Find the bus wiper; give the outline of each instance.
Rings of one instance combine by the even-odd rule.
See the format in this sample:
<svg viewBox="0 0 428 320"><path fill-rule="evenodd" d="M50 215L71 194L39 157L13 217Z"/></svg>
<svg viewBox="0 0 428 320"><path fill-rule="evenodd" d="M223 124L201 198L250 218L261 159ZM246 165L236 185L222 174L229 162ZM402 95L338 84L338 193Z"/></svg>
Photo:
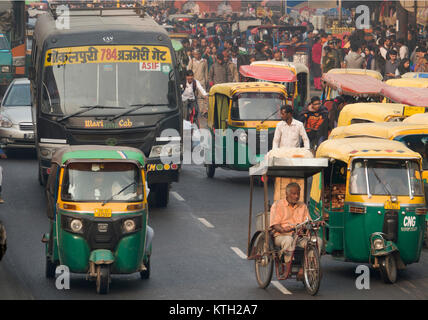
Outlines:
<svg viewBox="0 0 428 320"><path fill-rule="evenodd" d="M79 107L85 110L80 110L72 114L66 116L57 121L60 122L61 122L70 118L84 113L94 109L123 109L123 107L110 106L95 105L91 106L85 106Z"/></svg>
<svg viewBox="0 0 428 320"><path fill-rule="evenodd" d="M262 121L261 120L261 124L262 124L267 120L274 115L276 114L274 113L277 113L279 109L276 110L266 118Z"/></svg>
<svg viewBox="0 0 428 320"><path fill-rule="evenodd" d="M131 183L126 186L120 190L120 191L113 195L108 199L103 202L102 205L103 206L108 202L112 200L113 198L121 193L131 186L136 184L137 182L135 181Z"/></svg>
<svg viewBox="0 0 428 320"><path fill-rule="evenodd" d="M107 120L112 121L120 117L142 108L149 106L164 106L168 104L132 104L131 107L135 107L133 108L128 110L113 117Z"/></svg>

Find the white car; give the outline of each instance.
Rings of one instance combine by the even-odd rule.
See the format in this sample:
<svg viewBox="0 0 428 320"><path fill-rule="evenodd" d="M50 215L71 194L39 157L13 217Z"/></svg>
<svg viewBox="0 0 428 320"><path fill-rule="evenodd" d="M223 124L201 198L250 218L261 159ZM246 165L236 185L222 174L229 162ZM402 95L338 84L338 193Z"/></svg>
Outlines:
<svg viewBox="0 0 428 320"><path fill-rule="evenodd" d="M31 109L31 104L30 81L25 78L19 78L12 81L6 91L0 107L0 147L4 149L21 148L35 148L34 131Z"/></svg>

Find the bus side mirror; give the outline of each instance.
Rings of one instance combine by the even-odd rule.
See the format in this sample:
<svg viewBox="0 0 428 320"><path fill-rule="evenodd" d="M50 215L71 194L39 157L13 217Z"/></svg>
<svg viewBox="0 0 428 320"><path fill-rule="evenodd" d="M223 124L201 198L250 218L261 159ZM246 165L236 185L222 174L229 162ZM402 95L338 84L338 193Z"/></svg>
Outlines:
<svg viewBox="0 0 428 320"><path fill-rule="evenodd" d="M31 82L31 80L35 80L35 68L32 66L30 66L28 70L28 78Z"/></svg>

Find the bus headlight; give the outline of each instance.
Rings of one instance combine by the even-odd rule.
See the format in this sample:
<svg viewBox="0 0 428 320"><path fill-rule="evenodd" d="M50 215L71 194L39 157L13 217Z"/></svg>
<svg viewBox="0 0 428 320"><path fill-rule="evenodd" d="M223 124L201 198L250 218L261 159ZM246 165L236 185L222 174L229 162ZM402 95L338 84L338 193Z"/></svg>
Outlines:
<svg viewBox="0 0 428 320"><path fill-rule="evenodd" d="M167 156L169 157L175 155L179 155L181 151L181 148L179 144L177 144L172 146L170 145L157 145L152 147L149 157L151 158L154 157Z"/></svg>
<svg viewBox="0 0 428 320"><path fill-rule="evenodd" d="M70 228L73 232L78 233L80 233L82 231L83 225L82 221L78 219L73 219L70 223Z"/></svg>
<svg viewBox="0 0 428 320"><path fill-rule="evenodd" d="M10 73L11 71L11 70L10 66L3 65L5 66L1 66L1 72L4 73Z"/></svg>

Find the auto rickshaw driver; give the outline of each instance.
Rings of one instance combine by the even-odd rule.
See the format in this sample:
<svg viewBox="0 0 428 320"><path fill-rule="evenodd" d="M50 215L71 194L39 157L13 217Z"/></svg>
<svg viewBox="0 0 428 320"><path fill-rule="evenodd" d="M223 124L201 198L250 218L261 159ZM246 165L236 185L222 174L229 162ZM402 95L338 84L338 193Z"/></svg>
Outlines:
<svg viewBox="0 0 428 320"><path fill-rule="evenodd" d="M283 257L285 263L289 263L296 245L302 248L305 248L308 239L304 238L297 238L295 235L295 226L304 222L307 220L311 220L308 209L305 203L299 201L300 197L300 188L299 184L295 182L291 182L286 187L286 198L278 200L271 206L270 222L270 226L274 233L274 241L275 245L281 247L280 253ZM318 237L319 248L322 247L321 239Z"/></svg>

